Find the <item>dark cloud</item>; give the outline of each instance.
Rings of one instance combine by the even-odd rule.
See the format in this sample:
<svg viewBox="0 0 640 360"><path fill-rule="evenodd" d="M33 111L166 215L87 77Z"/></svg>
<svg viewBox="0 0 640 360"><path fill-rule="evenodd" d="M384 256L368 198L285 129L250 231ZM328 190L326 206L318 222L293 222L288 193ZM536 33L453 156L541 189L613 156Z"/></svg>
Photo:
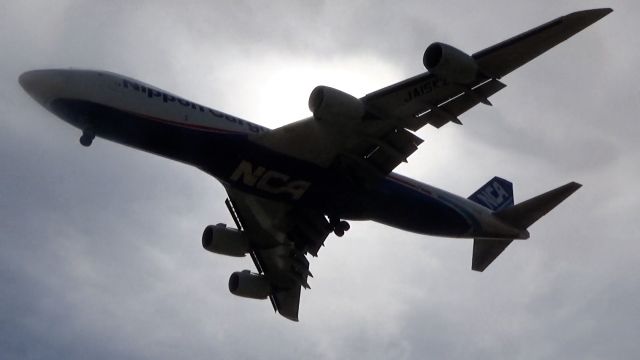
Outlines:
<svg viewBox="0 0 640 360"><path fill-rule="evenodd" d="M78 131L55 119L26 96L16 82L20 72L48 66L98 68L124 73L240 116L263 116L276 125L297 119L281 118L284 110L262 104L294 98L304 106L312 72L348 74L360 79L398 79L421 72L421 54L430 41L445 41L472 52L570 11L603 5L597 2L571 1L556 5L495 1L484 3L438 1L404 3L319 1L309 5L297 2L109 2L63 1L0 4L0 45L4 51L0 75L0 227L0 352L9 358L364 358L632 358L640 349L635 339L640 310L634 301L640 294L637 262L640 206L634 181L640 174L638 162L638 38L632 35L639 9L636 2L614 1L614 13L561 46L503 79L509 86L492 100L496 106L475 109L462 117L465 126L419 131L427 141L400 171L459 194L468 194L494 175L509 177L516 185L516 198L521 200L573 179L585 183L583 189L533 228L531 240L515 243L483 274L470 272L471 242L414 235L372 223L354 223L348 238L330 238L317 259L312 259L313 290L302 293L301 323L293 324L273 314L270 305L228 295L226 280L232 271L253 267L248 259L230 259L204 252L200 246L200 232L208 223L231 222L223 204L224 190L215 180L196 169L98 139L89 150L78 146ZM372 92L360 83L346 84L353 89ZM294 62L301 70L287 76ZM283 78L268 80L276 72Z"/></svg>

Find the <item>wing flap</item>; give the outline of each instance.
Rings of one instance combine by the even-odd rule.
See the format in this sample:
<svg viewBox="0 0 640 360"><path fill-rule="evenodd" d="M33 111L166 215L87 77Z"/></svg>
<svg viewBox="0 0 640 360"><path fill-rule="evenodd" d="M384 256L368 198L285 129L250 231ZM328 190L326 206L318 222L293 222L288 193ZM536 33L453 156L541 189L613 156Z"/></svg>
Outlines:
<svg viewBox="0 0 640 360"><path fill-rule="evenodd" d="M403 119L412 117L453 97L461 93L466 89L463 86L454 84L442 79L436 77L428 72L415 77L389 86L374 92L368 94L361 99L367 104L367 106L375 112L391 118Z"/></svg>
<svg viewBox="0 0 640 360"><path fill-rule="evenodd" d="M390 131L378 138L372 137L363 138L368 144L366 151L362 152L352 151L352 149L347 149L356 159L351 158L361 167L366 163L365 167L369 168L367 172L372 171L378 175L384 176L390 172L402 162L406 162L408 157L416 151L418 147L424 140L406 129L399 127L393 127Z"/></svg>
<svg viewBox="0 0 640 360"><path fill-rule="evenodd" d="M264 274L272 283L273 293L269 297L275 310L288 319L298 322L298 310L301 291L301 287L310 288L307 280L311 275L309 264L305 254L310 253L315 256L332 229L323 214L311 210L258 197L235 190L231 188L227 188L230 200L228 204L235 220L239 223L238 227L244 231L250 240L252 258L258 271Z"/></svg>
<svg viewBox="0 0 640 360"><path fill-rule="evenodd" d="M486 102L489 97L506 87L505 84L496 79L491 79L450 99L448 99L437 106L428 110L419 116L407 119L403 124L408 129L415 131L427 124L439 128L449 122L461 123L458 117L481 102Z"/></svg>

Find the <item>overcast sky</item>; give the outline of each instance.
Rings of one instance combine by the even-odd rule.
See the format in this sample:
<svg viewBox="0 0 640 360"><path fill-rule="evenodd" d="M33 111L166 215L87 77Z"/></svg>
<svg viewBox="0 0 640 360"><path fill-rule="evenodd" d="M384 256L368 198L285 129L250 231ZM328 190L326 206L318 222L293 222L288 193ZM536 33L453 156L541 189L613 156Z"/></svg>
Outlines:
<svg viewBox="0 0 640 360"><path fill-rule="evenodd" d="M391 2L361 1L269 1L4 1L0 2L0 353L4 358L131 359L307 358L330 359L358 358L403 359L635 359L640 351L640 200L637 193L640 174L640 94L638 17L640 6L638 1L421 1ZM110 70L137 78L193 100L273 128L310 115L306 103L312 87L323 83L359 96L422 71L422 51L433 41L446 42L471 53L564 14L593 7L612 7L616 11L575 37L503 79L508 87L492 98L493 107L477 107L461 117L465 125L419 130L426 143L397 171L465 196L496 174L514 181L516 202L573 180L585 186L531 229L532 239L515 243L482 274L470 271L472 241L419 236L370 222L352 223L352 230L343 238L330 237L311 265L311 290L303 291L299 324L274 314L269 303L235 297L227 291L230 272L253 267L249 258L228 258L203 251L199 238L205 225L231 221L223 202L226 196L220 183L197 169L99 139L88 150L78 145L79 131L49 114L25 94L16 81L21 72L37 68L74 67Z"/></svg>

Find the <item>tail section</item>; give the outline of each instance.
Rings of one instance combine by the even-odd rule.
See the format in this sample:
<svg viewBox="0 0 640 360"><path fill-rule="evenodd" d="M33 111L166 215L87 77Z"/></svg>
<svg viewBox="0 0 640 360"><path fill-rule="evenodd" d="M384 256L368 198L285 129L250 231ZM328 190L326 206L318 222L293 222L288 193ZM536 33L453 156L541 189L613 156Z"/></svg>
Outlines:
<svg viewBox="0 0 640 360"><path fill-rule="evenodd" d="M492 210L497 218L506 224L516 229L526 232L527 228L549 212L581 187L578 183L572 182L525 201L514 206L512 183L499 177L495 177L468 198ZM482 272L509 246L514 239L497 239L475 238L474 242L472 262L472 270Z"/></svg>

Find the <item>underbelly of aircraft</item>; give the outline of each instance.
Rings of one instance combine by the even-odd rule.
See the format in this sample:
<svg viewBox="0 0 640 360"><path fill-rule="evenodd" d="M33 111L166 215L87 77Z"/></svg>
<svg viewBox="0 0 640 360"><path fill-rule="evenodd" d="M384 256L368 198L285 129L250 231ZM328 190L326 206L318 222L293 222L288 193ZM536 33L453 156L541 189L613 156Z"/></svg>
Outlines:
<svg viewBox="0 0 640 360"><path fill-rule="evenodd" d="M338 214L342 218L362 220L371 220L417 233L450 236L460 236L469 231L469 224L460 214L445 204L393 181L384 181L379 188L351 187L349 182L326 169L264 149L248 141L246 134L214 129L192 128L185 124L177 125L166 120L140 115L98 104L84 101L57 99L51 105L57 115L78 128L91 127L97 136L122 144L195 166L215 177L226 185L259 196L289 203L298 203L303 206L314 208L321 212Z"/></svg>

